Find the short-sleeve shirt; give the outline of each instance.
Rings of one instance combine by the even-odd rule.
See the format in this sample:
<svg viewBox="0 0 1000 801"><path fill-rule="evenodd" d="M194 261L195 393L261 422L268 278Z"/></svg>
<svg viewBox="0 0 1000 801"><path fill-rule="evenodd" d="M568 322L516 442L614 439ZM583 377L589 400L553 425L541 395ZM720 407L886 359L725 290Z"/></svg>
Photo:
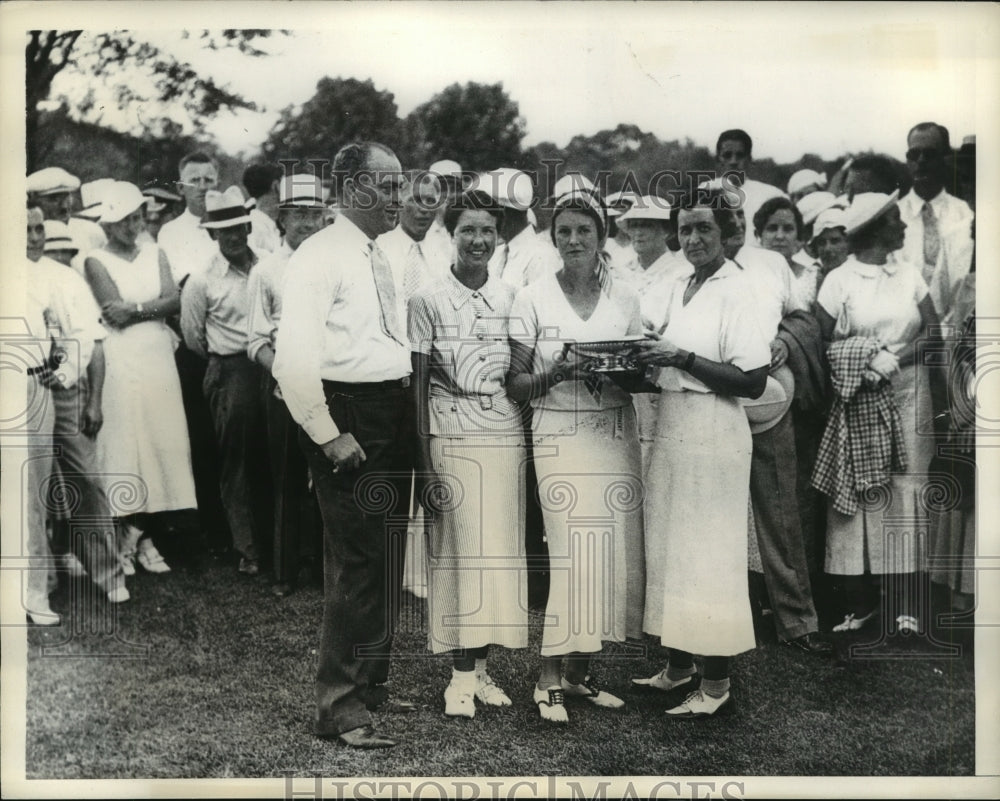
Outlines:
<svg viewBox="0 0 1000 801"><path fill-rule="evenodd" d="M683 296L694 271L693 266L674 280L663 338L680 348L712 361L734 365L745 372L769 365L771 357L768 336L763 332L750 279L734 262L726 260L684 306ZM682 369L671 367L660 368L657 384L665 391L691 391L707 393L713 391Z"/></svg>
<svg viewBox="0 0 1000 801"><path fill-rule="evenodd" d="M877 339L882 345L895 352L912 343L923 326L918 304L928 295L928 287L918 268L906 261L891 261L883 265L863 264L851 255L844 263L828 274L819 291L817 302L836 322L833 338L841 339L853 336L862 336Z"/></svg>
<svg viewBox="0 0 1000 801"><path fill-rule="evenodd" d="M413 351L429 357L430 376L429 381L430 435L440 437L521 436L520 409L507 397L505 385L510 359L508 336L508 319L514 297L514 289L497 278L489 278L481 288L474 290L464 285L449 271L447 275L432 282L414 294L409 303L408 336Z"/></svg>
<svg viewBox="0 0 1000 801"><path fill-rule="evenodd" d="M597 305L587 321L580 318L567 299L555 274L549 274L521 289L515 298L510 317L510 338L533 350L533 373L540 374L552 369L558 362L567 344L618 339L642 333L639 294L622 280L613 280L607 290L602 289ZM587 412L631 405L631 395L609 381L602 382L600 397L596 399L581 380L563 382L551 387L547 393L532 400L532 408L559 411Z"/></svg>

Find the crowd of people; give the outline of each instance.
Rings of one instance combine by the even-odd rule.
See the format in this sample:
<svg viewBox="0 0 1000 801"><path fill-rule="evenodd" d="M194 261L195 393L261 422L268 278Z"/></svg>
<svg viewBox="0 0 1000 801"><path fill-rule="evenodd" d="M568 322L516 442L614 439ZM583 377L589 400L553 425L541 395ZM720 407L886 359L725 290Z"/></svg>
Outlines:
<svg viewBox="0 0 1000 801"><path fill-rule="evenodd" d="M537 551L531 512L541 521L549 575L535 701L544 721L567 723L567 699L609 708L624 706L590 670L606 643L657 637L670 655L661 672L631 679L636 691L667 694L671 718L711 717L730 704L730 658L755 647L754 615L771 618L780 642L821 659L833 654L831 638L881 619L894 632L926 632L923 576L948 586L955 609L972 607L974 540L974 139L955 152L944 126L921 122L905 139L912 188L902 197L892 162L874 155L849 161L834 178L801 169L783 189L752 180L752 139L742 129L724 131L717 142L718 177L670 197L606 191L581 174L568 173L541 199L530 175L506 166L472 176L450 159L407 173L389 147L370 142L345 144L333 158L332 178L260 164L248 166L239 185L220 190L217 163L202 152L181 159L175 184L79 180L60 166L27 176L28 331L39 344L31 390L44 396L24 495L30 556L25 608L36 625L61 624L49 603L57 566L88 577L113 604L129 601L126 576L171 571L155 540L175 530L156 521L199 527L207 547L232 547L239 574L269 575L274 596L293 593L314 565L324 582L315 733L358 748L391 747L396 740L374 727L371 711L415 708L388 690L392 639L403 586L427 599L428 649L451 658L452 676L443 693L445 715L472 718L478 704L507 706L512 700L488 673L490 649L528 647L528 561ZM837 624L821 635L814 588L823 576L835 579Z"/></svg>

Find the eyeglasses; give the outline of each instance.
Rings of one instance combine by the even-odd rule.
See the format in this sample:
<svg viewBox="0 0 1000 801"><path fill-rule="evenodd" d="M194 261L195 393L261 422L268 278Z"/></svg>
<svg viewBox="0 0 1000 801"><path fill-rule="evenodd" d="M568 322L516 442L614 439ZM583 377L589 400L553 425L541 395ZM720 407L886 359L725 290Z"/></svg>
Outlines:
<svg viewBox="0 0 1000 801"><path fill-rule="evenodd" d="M905 153L907 161L919 162L921 156L924 156L928 160L939 157L943 155L942 151L936 148L911 148Z"/></svg>
<svg viewBox="0 0 1000 801"><path fill-rule="evenodd" d="M181 187L188 186L200 186L211 187L217 185L217 178L207 177L200 177L188 182L182 181L176 181L177 185Z"/></svg>

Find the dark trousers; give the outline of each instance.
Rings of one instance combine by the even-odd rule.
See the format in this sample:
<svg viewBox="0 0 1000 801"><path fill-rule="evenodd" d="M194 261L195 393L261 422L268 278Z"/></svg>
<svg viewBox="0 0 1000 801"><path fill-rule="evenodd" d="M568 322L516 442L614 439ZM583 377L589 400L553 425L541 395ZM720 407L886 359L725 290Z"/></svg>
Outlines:
<svg viewBox="0 0 1000 801"><path fill-rule="evenodd" d="M203 388L206 366L205 360L189 350L182 341L174 355L181 386L182 398L188 430L198 510L198 519L205 545L212 548L227 547L232 539L220 495L220 460L212 417Z"/></svg>
<svg viewBox="0 0 1000 801"><path fill-rule="evenodd" d="M113 517L119 510L111 510L105 488L107 482L113 498L133 498L142 495L141 479L136 476L103 476L98 473L95 441L82 432L81 417L88 398L86 382L82 381L70 389L54 388L50 394L56 412L52 442L56 450L55 462L61 489L47 491L47 498L56 500L55 506L69 522L60 524L69 535L69 549L78 556L95 584L106 592L124 585L124 575L118 558Z"/></svg>
<svg viewBox="0 0 1000 801"><path fill-rule="evenodd" d="M308 485L308 471L305 458L298 442L298 426L291 417L285 402L274 395L276 383L271 375L265 373L263 377L263 400L267 417L267 427L274 509L273 538L273 570L276 582L294 584L300 567L304 560L318 560L322 547L318 507Z"/></svg>
<svg viewBox="0 0 1000 801"><path fill-rule="evenodd" d="M817 614L814 606L797 499L797 464L792 416L790 410L769 430L754 435L750 485L753 510L765 580L779 639L790 640L818 630Z"/></svg>
<svg viewBox="0 0 1000 801"><path fill-rule="evenodd" d="M335 472L322 451L303 431L299 437L310 467L324 524L324 606L316 690L318 735L334 735L368 724L371 720L367 706L370 692L388 680L390 651L400 601L408 517L414 419L409 388L324 382L328 408L341 433L352 433L367 457L356 471Z"/></svg>
<svg viewBox="0 0 1000 801"><path fill-rule="evenodd" d="M220 458L220 489L234 547L244 558L257 560L264 553L269 557L272 521L270 472L268 462L265 412L260 396L261 368L241 353L231 356L209 356L203 387L212 414Z"/></svg>

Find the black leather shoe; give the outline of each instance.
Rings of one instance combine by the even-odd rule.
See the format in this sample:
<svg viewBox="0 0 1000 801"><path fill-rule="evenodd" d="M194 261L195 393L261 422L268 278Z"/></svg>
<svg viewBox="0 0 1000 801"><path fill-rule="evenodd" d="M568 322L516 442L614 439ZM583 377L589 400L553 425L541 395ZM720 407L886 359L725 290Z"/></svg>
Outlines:
<svg viewBox="0 0 1000 801"><path fill-rule="evenodd" d="M417 704L406 699L390 697L378 703L369 702L366 706L368 711L372 712L376 711L381 713L398 714L414 713L419 710Z"/></svg>
<svg viewBox="0 0 1000 801"><path fill-rule="evenodd" d="M372 725L365 725L340 734L336 739L341 743L350 747L362 749L375 749L390 748L397 745L397 741L377 732Z"/></svg>
<svg viewBox="0 0 1000 801"><path fill-rule="evenodd" d="M833 645L828 641L824 640L815 632L811 632L791 640L785 641L786 645L794 647L806 653L821 656L832 656L834 651Z"/></svg>

